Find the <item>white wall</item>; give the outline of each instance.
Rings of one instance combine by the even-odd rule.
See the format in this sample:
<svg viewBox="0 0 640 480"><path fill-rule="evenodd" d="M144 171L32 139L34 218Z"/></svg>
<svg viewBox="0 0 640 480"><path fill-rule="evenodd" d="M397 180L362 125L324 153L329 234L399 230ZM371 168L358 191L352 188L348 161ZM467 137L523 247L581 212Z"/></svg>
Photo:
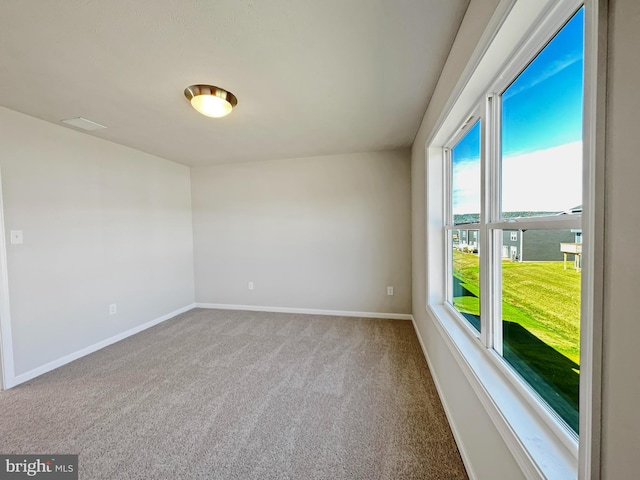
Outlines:
<svg viewBox="0 0 640 480"><path fill-rule="evenodd" d="M638 51L640 44L640 3L636 0L610 0L606 153L605 259L603 401L602 479L624 479L637 478L640 470L640 406L640 349L637 344L640 334L640 310L638 300L640 281L640 258L637 239L640 228L640 200L638 184L640 180L640 144L638 140L640 103L640 65Z"/></svg>
<svg viewBox="0 0 640 480"><path fill-rule="evenodd" d="M189 168L0 107L0 160L5 216L15 374L20 375L193 303L194 293ZM9 245L9 230L23 230L24 245ZM107 306L112 303L118 304L118 315L109 316Z"/></svg>
<svg viewBox="0 0 640 480"><path fill-rule="evenodd" d="M516 480L524 476L497 430L448 348L438 330L426 312L426 243L425 232L426 204L425 175L426 143L464 70L475 48L500 0L472 0L468 8L412 148L412 188L413 310L416 326L425 346L434 378L438 384L441 396L470 474L477 479L503 479Z"/></svg>
<svg viewBox="0 0 640 480"><path fill-rule="evenodd" d="M196 302L207 303L390 313L411 313L410 167L409 150L403 150L200 167L192 169L192 190L196 291ZM387 285L395 286L395 296L386 296ZM248 281L254 281L255 290L248 291Z"/></svg>

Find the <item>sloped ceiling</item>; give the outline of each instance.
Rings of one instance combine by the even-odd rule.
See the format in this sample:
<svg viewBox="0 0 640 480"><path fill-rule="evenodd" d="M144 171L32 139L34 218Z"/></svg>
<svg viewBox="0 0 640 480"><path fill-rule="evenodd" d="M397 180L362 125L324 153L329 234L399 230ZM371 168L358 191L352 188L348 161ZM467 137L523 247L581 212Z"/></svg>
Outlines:
<svg viewBox="0 0 640 480"><path fill-rule="evenodd" d="M3 0L0 4L0 105L61 125L60 120L81 116L109 127L89 134L185 164L195 165L380 150L409 146L419 125L469 0L75 0L47 1ZM210 119L195 112L183 95L184 88L195 83L209 83L232 91L238 98L238 107L225 119Z"/></svg>

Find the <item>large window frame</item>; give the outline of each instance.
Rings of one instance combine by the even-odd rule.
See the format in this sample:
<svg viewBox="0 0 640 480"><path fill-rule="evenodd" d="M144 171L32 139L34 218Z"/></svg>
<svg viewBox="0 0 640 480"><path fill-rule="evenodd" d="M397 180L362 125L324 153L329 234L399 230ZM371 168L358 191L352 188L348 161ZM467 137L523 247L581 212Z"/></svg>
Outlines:
<svg viewBox="0 0 640 480"><path fill-rule="evenodd" d="M606 8L604 0L520 2L503 0L498 7L494 25L467 70L427 143L427 309L490 416L528 478L589 478L598 476L600 417L599 404L601 348L602 257L603 195L604 173L602 165L604 80ZM499 102L493 101L526 66L582 5L585 5L585 80L583 139L583 212L551 217L501 220L499 204L499 145L496 125L500 119ZM566 427L522 379L518 377L499 355L502 329L486 319L495 318L501 307L499 295L492 295L500 271L488 272L487 266L499 264L502 254L501 248L502 230L583 229L583 258L581 319L580 438ZM450 200L446 193L451 177L449 151L464 134L464 125L473 125L478 119L482 119L483 137L492 139L482 147L483 216L478 224L453 226ZM481 327L478 333L451 304L450 231L459 227L479 229L484 269L480 276L481 303Z"/></svg>
<svg viewBox="0 0 640 480"><path fill-rule="evenodd" d="M503 218L501 204L503 181L501 170L502 95L528 66L531 60L545 48L549 40L546 36L550 31L552 37L564 27L568 19L563 19L563 15L557 15L557 21L549 21L541 38L517 54L511 64L488 90L484 97L454 135L445 145L444 160L446 173L444 189L445 193L444 231L445 243L450 244L451 232L460 229L477 229L480 233L481 254L479 259L480 269L480 328L473 332L496 360L496 368L505 369L501 290L502 276L501 272L503 231L545 230L550 231L582 229L582 212L529 217ZM477 223L458 223L454 222L453 199L453 151L479 121L481 126L480 157L480 215ZM521 378L512 376L515 370L505 372L516 388L526 390L525 397L569 448L577 450L578 435L572 430L566 430L563 420L546 402L533 387ZM447 248L448 257L445 266L447 288L446 303L452 313L462 319L466 318L453 305L452 279L454 272L451 250ZM573 4L579 9L582 4ZM575 11L568 16L576 15Z"/></svg>

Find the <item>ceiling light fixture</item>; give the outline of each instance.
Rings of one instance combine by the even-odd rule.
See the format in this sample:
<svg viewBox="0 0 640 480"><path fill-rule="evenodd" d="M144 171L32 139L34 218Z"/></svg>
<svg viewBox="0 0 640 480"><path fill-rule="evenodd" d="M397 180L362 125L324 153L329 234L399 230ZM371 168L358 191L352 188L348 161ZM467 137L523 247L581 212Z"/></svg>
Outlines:
<svg viewBox="0 0 640 480"><path fill-rule="evenodd" d="M230 92L215 86L198 84L187 87L184 91L184 94L194 108L203 115L216 118L223 117L230 113L233 107L237 106L237 98Z"/></svg>

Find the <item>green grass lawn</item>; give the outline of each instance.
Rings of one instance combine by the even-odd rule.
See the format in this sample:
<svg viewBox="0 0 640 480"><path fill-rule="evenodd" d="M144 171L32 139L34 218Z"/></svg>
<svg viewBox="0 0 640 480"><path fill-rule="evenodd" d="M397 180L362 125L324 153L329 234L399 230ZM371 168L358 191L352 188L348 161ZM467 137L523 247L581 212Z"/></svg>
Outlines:
<svg viewBox="0 0 640 480"><path fill-rule="evenodd" d="M577 432L578 417L580 310L580 272L570 267L564 271L563 262L512 262L506 259L502 264L502 286L503 356ZM454 306L463 313L479 316L479 259L477 255L454 250Z"/></svg>
<svg viewBox="0 0 640 480"><path fill-rule="evenodd" d="M579 365L580 272L570 268L563 270L563 262L526 262L522 263L505 260L503 264L503 285L502 289L503 303L503 319L518 323L541 340ZM462 286L474 295L454 298L454 304L461 312L479 315L479 260L477 255L454 250L454 275L458 277Z"/></svg>

